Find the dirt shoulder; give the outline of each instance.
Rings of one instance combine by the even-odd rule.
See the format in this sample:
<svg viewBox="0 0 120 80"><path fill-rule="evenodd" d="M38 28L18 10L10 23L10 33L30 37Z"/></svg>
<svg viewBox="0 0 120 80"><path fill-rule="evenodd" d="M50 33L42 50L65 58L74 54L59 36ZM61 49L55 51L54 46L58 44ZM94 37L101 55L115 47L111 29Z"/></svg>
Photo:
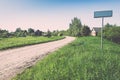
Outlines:
<svg viewBox="0 0 120 80"><path fill-rule="evenodd" d="M76 39L73 37L67 37L65 38L64 39L52 42L45 43L34 45L24 47L13 49L2 51L0 51L0 65L1 63L0 68L0 80L9 80L17 74L21 73L24 70L28 67L32 66L34 64L39 60L43 58L43 57L51 52L52 52L73 41L74 40Z"/></svg>

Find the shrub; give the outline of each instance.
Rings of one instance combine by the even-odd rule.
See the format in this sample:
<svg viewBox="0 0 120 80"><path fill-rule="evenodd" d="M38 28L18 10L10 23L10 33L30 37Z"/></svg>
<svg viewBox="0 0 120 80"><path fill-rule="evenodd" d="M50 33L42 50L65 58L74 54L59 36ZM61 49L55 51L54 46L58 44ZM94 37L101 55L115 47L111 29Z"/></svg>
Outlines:
<svg viewBox="0 0 120 80"><path fill-rule="evenodd" d="M107 24L107 27L106 25L103 31L103 37L107 39L113 41L111 42L119 43L120 45L120 27L115 25L110 26L110 28Z"/></svg>

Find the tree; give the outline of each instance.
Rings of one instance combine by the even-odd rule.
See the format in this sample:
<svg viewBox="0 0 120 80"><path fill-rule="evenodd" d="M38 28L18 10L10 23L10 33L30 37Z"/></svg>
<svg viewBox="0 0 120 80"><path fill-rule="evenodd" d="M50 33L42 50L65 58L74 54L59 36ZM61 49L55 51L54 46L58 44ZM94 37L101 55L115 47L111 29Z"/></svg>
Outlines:
<svg viewBox="0 0 120 80"><path fill-rule="evenodd" d="M35 35L34 30L35 29L30 28L28 29L28 33L30 36L34 36Z"/></svg>
<svg viewBox="0 0 120 80"><path fill-rule="evenodd" d="M112 41L116 43L119 43L120 45L120 27L112 27L107 30L106 31L105 35L104 33L105 38L107 38L107 39Z"/></svg>
<svg viewBox="0 0 120 80"><path fill-rule="evenodd" d="M63 30L59 31L58 37L59 36L67 36L67 31Z"/></svg>
<svg viewBox="0 0 120 80"><path fill-rule="evenodd" d="M84 36L89 36L91 31L90 32L90 28L88 26L84 25L81 29L81 35Z"/></svg>
<svg viewBox="0 0 120 80"><path fill-rule="evenodd" d="M35 31L35 36L42 36L42 31L38 30Z"/></svg>
<svg viewBox="0 0 120 80"><path fill-rule="evenodd" d="M15 35L15 33L13 32L8 33L10 34L9 37L14 37Z"/></svg>
<svg viewBox="0 0 120 80"><path fill-rule="evenodd" d="M103 30L103 37L113 42L118 43L120 44L120 26L114 25L106 24Z"/></svg>
<svg viewBox="0 0 120 80"><path fill-rule="evenodd" d="M111 27L113 26L111 25L108 23L104 26L108 28Z"/></svg>
<svg viewBox="0 0 120 80"><path fill-rule="evenodd" d="M22 30L21 35L21 37L26 37L28 34L27 30Z"/></svg>
<svg viewBox="0 0 120 80"><path fill-rule="evenodd" d="M15 34L16 37L26 37L27 35L27 31L25 30L20 29L22 28L17 28L14 34Z"/></svg>
<svg viewBox="0 0 120 80"><path fill-rule="evenodd" d="M9 32L6 30L4 30L0 29L0 37L3 38L8 38L9 36Z"/></svg>
<svg viewBox="0 0 120 80"><path fill-rule="evenodd" d="M51 37L52 36L50 30L48 30L46 34L47 37Z"/></svg>
<svg viewBox="0 0 120 80"><path fill-rule="evenodd" d="M59 32L58 30L55 30L52 32L52 36L58 36Z"/></svg>
<svg viewBox="0 0 120 80"><path fill-rule="evenodd" d="M17 32L21 32L22 31L21 28L16 28L16 32L15 30L16 34Z"/></svg>
<svg viewBox="0 0 120 80"><path fill-rule="evenodd" d="M72 21L73 22L69 24L69 28L68 32L70 36L80 36L81 34L80 35L82 26L80 19L79 20L76 16Z"/></svg>

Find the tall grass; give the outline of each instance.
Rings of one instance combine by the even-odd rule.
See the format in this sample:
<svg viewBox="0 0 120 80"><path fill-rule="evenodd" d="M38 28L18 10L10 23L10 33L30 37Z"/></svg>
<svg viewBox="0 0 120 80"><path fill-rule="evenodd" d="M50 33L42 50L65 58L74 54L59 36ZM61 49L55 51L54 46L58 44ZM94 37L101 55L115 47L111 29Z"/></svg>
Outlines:
<svg viewBox="0 0 120 80"><path fill-rule="evenodd" d="M41 61L40 61L35 65L33 67L29 68L26 70L21 74L17 75L13 80L120 80L120 45L115 44L106 40L104 40L104 51L105 52L101 53L100 46L100 39L96 37L80 37L82 38L77 38L74 42L66 46L51 54L46 57Z"/></svg>
<svg viewBox="0 0 120 80"><path fill-rule="evenodd" d="M64 37L57 36L48 38L49 37L33 37L29 36L27 37L20 37L8 38L4 38L2 39L1 37L0 42L0 50L11 48L23 46L35 44L47 42L57 40L64 38Z"/></svg>

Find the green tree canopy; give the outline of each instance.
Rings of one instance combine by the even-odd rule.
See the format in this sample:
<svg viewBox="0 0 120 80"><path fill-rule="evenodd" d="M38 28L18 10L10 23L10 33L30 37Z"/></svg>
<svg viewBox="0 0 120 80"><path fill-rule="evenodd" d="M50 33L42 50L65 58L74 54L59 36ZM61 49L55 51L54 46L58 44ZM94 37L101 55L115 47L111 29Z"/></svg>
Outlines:
<svg viewBox="0 0 120 80"><path fill-rule="evenodd" d="M119 43L120 45L120 26L114 25L106 24L104 28L103 35L103 37L116 43Z"/></svg>
<svg viewBox="0 0 120 80"><path fill-rule="evenodd" d="M28 33L34 33L34 29L30 28L28 29Z"/></svg>
<svg viewBox="0 0 120 80"><path fill-rule="evenodd" d="M34 29L30 28L28 29L28 33L30 36L34 36L35 35L34 31L35 33Z"/></svg>
<svg viewBox="0 0 120 80"><path fill-rule="evenodd" d="M80 36L81 34L80 35L82 26L80 19L79 20L76 16L69 25L69 30L68 31L70 36Z"/></svg>
<svg viewBox="0 0 120 80"><path fill-rule="evenodd" d="M0 28L0 38L8 38L9 36L9 32L6 30L1 30Z"/></svg>
<svg viewBox="0 0 120 80"><path fill-rule="evenodd" d="M81 35L84 36L89 36L91 31L90 32L90 28L88 26L84 25L81 29Z"/></svg>
<svg viewBox="0 0 120 80"><path fill-rule="evenodd" d="M42 36L42 31L38 30L35 31L35 36Z"/></svg>
<svg viewBox="0 0 120 80"><path fill-rule="evenodd" d="M17 32L21 32L22 31L21 28L16 28L16 32L15 30L16 34Z"/></svg>

